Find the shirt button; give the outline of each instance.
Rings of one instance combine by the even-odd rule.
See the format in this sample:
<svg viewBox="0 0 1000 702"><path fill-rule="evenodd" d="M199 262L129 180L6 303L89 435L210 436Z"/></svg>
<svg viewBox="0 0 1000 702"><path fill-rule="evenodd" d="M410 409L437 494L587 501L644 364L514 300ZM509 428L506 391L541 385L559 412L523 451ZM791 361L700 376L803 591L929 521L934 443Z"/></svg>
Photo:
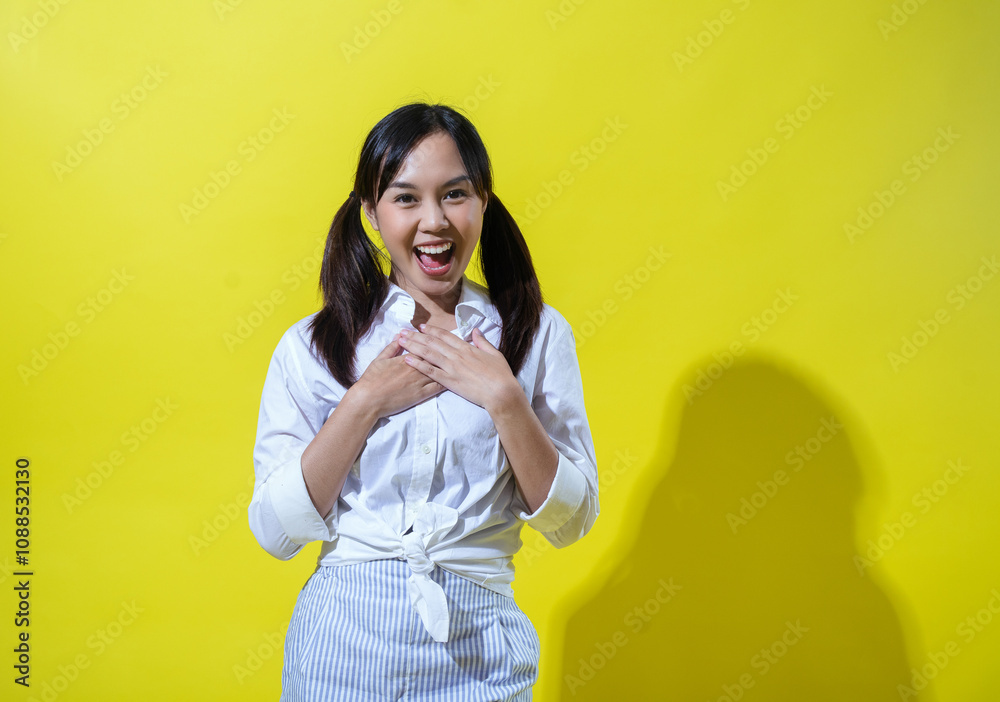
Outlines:
<svg viewBox="0 0 1000 702"><path fill-rule="evenodd" d="M425 454L429 454L430 452L430 447L426 444L421 447L422 452Z"/></svg>

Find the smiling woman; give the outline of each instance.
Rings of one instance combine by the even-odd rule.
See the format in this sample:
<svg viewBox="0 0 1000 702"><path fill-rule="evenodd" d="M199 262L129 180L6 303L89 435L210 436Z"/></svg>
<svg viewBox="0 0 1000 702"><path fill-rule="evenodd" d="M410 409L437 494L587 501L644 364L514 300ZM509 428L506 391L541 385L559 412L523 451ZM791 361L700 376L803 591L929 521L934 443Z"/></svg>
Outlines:
<svg viewBox="0 0 1000 702"><path fill-rule="evenodd" d="M265 378L254 454L255 484L249 515L251 528L262 547L279 559L290 559L312 540L323 542L317 568L300 593L286 637L281 700L349 699L528 700L537 677L540 643L532 623L513 600L513 557L521 545L520 528L528 523L559 549L574 543L590 530L599 513L597 471L572 330L566 320L543 300L526 244L515 222L493 191L490 162L480 136L466 118L448 106L417 103L398 108L375 126L362 147L353 191L332 220L320 276L324 308L294 324L279 340ZM465 275L478 243L485 288ZM362 213L382 237L389 260L364 232Z"/></svg>

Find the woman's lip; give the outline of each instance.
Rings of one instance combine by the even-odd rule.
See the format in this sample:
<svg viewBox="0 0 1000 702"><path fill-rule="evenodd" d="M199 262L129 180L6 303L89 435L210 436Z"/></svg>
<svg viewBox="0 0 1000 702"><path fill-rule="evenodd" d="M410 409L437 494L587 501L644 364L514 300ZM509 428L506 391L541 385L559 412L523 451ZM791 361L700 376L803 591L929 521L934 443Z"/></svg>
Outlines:
<svg viewBox="0 0 1000 702"><path fill-rule="evenodd" d="M448 273L455 259L454 253L445 265L436 269L429 269L424 266L419 257L419 253L415 252L414 257L420 270L426 275L433 277L441 276Z"/></svg>
<svg viewBox="0 0 1000 702"><path fill-rule="evenodd" d="M423 242L414 245L414 249L419 246L437 246L451 244L455 243L451 241L440 240L442 241Z"/></svg>

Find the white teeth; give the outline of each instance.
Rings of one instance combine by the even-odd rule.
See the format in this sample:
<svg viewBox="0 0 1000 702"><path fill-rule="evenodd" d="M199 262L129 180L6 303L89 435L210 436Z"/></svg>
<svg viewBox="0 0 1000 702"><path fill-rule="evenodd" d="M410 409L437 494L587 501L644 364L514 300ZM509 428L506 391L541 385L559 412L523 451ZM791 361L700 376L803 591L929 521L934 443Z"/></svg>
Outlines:
<svg viewBox="0 0 1000 702"><path fill-rule="evenodd" d="M416 247L418 251L425 253L433 254L442 253L448 250L452 247L452 243L449 243L441 245L433 246L418 246Z"/></svg>

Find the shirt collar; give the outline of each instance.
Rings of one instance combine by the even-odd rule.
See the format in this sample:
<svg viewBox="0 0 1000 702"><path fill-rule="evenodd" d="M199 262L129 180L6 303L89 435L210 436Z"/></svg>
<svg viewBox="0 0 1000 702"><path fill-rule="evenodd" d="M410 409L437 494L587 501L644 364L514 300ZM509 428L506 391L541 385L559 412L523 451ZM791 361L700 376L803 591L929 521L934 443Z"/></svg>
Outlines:
<svg viewBox="0 0 1000 702"><path fill-rule="evenodd" d="M472 280L464 273L461 282L462 287L459 300L456 305L456 319L459 324L468 321L472 324L478 316L488 319L498 326L502 326L502 321L498 312L489 297L488 289ZM389 289L380 311L389 311L408 322L412 319L415 308L415 302L412 296L395 283L389 280Z"/></svg>

